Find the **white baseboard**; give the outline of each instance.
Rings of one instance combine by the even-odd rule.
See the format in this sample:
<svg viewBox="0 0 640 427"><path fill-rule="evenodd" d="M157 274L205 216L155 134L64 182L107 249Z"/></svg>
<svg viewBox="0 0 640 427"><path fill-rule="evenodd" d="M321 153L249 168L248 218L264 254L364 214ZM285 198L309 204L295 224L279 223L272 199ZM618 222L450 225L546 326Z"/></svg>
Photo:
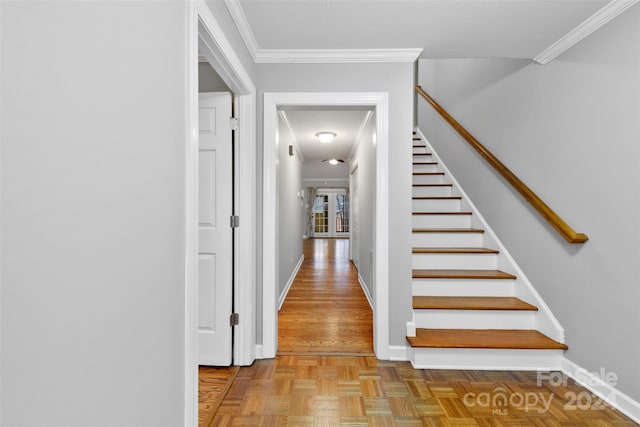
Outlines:
<svg viewBox="0 0 640 427"><path fill-rule="evenodd" d="M278 312L282 307L282 306L291 287L300 268L304 260L304 253L300 258L296 266L292 272L290 277L284 290L280 296L279 299Z"/></svg>
<svg viewBox="0 0 640 427"><path fill-rule="evenodd" d="M363 279L360 274L359 272L358 275L358 281L369 304L373 311L373 301L368 289Z"/></svg>
<svg viewBox="0 0 640 427"><path fill-rule="evenodd" d="M264 359L264 355L263 346L262 344L256 344L255 349L255 355L256 359Z"/></svg>
<svg viewBox="0 0 640 427"><path fill-rule="evenodd" d="M629 396L615 388L615 383L608 382L606 376L603 380L601 373L592 373L566 358L563 358L562 365L562 372L576 381L576 382L590 391L612 407L618 410L637 423L640 423L640 402L636 401ZM610 373L604 372L605 376Z"/></svg>
<svg viewBox="0 0 640 427"><path fill-rule="evenodd" d="M389 355L389 360L394 361L408 361L409 357L408 346L394 346L390 345L388 353Z"/></svg>

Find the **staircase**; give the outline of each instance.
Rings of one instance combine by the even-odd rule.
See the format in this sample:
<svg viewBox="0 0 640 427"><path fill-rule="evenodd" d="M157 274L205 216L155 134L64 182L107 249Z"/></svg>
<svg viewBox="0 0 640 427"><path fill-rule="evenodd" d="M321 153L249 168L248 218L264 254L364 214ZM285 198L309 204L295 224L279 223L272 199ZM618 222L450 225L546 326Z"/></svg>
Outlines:
<svg viewBox="0 0 640 427"><path fill-rule="evenodd" d="M564 331L525 276L480 215L423 136L414 131L413 146L413 184L412 281L413 321L407 324L407 340L410 345L410 360L414 367L434 369L559 369L564 349Z"/></svg>

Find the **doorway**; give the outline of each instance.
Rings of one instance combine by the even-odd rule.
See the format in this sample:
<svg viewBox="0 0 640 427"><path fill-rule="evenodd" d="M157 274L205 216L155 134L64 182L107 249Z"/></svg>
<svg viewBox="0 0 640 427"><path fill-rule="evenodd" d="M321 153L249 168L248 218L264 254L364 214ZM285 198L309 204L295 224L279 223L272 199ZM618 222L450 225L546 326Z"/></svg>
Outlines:
<svg viewBox="0 0 640 427"><path fill-rule="evenodd" d="M349 196L345 189L317 189L314 199L312 211L313 237L346 238L350 237L350 209Z"/></svg>
<svg viewBox="0 0 640 427"><path fill-rule="evenodd" d="M373 330L374 352L379 359L389 359L388 328L389 321L388 298L388 242L389 238L388 175L388 93L265 93L264 97L263 224L263 292L262 305L263 319L262 326L263 344L262 353L265 358L275 357L277 350L278 324L278 285L279 281L276 257L278 250L277 223L277 210L278 190L276 184L277 171L276 167L278 132L278 110L283 107L340 106L366 106L373 110L376 118L374 143L375 149L375 201L373 207L373 244L371 249L372 269Z"/></svg>
<svg viewBox="0 0 640 427"><path fill-rule="evenodd" d="M185 297L185 350L184 354L185 370L184 398L185 404L185 425L196 425L198 421L198 326L199 322L198 303L199 254L198 250L199 200L199 168L198 71L199 57L203 56L232 92L238 126L235 138L238 143L234 150L235 161L233 175L238 190L233 198L235 212L241 218L242 226L233 229L234 241L233 255L236 260L241 253L244 264L235 263L233 267L235 280L233 295L235 303L234 310L241 320L233 329L233 359L235 365L249 365L256 359L255 335L256 277L256 239L255 232L256 216L255 135L256 88L206 3L202 2L189 2L188 38L188 54L186 58L187 116L187 128L185 152Z"/></svg>

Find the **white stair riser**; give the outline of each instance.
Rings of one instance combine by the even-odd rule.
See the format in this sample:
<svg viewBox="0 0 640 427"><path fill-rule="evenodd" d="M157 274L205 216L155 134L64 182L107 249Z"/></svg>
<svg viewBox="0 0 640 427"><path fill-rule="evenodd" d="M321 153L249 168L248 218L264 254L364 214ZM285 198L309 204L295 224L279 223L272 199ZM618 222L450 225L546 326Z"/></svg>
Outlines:
<svg viewBox="0 0 640 427"><path fill-rule="evenodd" d="M413 211L426 212L456 212L461 210L461 200L457 199L412 199L412 207Z"/></svg>
<svg viewBox="0 0 640 427"><path fill-rule="evenodd" d="M414 322L417 328L446 329L535 329L535 317L536 311L485 310L442 310L414 309Z"/></svg>
<svg viewBox="0 0 640 427"><path fill-rule="evenodd" d="M448 186L434 186L432 187L413 187L412 195L418 197L427 197L446 196L451 196L452 187Z"/></svg>
<svg viewBox="0 0 640 427"><path fill-rule="evenodd" d="M427 148L424 146L414 146L413 148L413 152L414 154L418 154L427 153Z"/></svg>
<svg viewBox="0 0 640 427"><path fill-rule="evenodd" d="M442 175L413 175L413 184L439 184L444 183L444 176Z"/></svg>
<svg viewBox="0 0 640 427"><path fill-rule="evenodd" d="M438 165L436 164L414 164L413 167L413 171L416 172L434 172L438 171ZM426 162L430 161L430 159L428 160L424 160L424 162Z"/></svg>
<svg viewBox="0 0 640 427"><path fill-rule="evenodd" d="M467 233L463 232L459 233L445 233L432 232L428 233L412 233L412 247L479 247L483 246L483 233Z"/></svg>
<svg viewBox="0 0 640 427"><path fill-rule="evenodd" d="M471 220L471 215L455 215L438 214L434 215L412 215L412 222L413 228L470 228Z"/></svg>
<svg viewBox="0 0 640 427"><path fill-rule="evenodd" d="M497 254L434 254L412 253L412 269L484 269L493 270L497 268Z"/></svg>
<svg viewBox="0 0 640 427"><path fill-rule="evenodd" d="M417 153L414 153L413 157L412 155L412 161L415 162L431 162L435 161L434 157L431 155L430 154L426 155L420 154L422 155L414 155Z"/></svg>
<svg viewBox="0 0 640 427"><path fill-rule="evenodd" d="M412 281L412 295L419 296L513 296L514 292L515 280L492 280L470 279L420 279L414 278Z"/></svg>
<svg viewBox="0 0 640 427"><path fill-rule="evenodd" d="M409 354L412 365L417 369L455 369L478 370L560 370L563 357L563 350L527 350L505 349L459 349L437 348L409 348Z"/></svg>

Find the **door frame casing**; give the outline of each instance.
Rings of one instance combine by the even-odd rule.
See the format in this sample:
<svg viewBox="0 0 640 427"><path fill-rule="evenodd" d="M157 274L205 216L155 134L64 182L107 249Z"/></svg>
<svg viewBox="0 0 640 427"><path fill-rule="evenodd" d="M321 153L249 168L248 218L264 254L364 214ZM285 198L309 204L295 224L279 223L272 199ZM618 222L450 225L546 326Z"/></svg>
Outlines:
<svg viewBox="0 0 640 427"><path fill-rule="evenodd" d="M388 161L389 141L389 105L387 92L314 92L310 93L298 92L292 93L264 93L263 185L263 290L262 295L263 325L263 357L270 358L275 357L277 350L277 336L278 274L276 261L277 245L277 203L276 166L277 156L278 108L285 106L351 106L374 107L376 114L376 191L374 237L373 282L374 296L373 315L374 351L378 359L385 360L389 358L389 308L388 304L389 286L389 173Z"/></svg>
<svg viewBox="0 0 640 427"><path fill-rule="evenodd" d="M198 136L198 58L201 53L233 93L239 127L236 137L235 176L236 187L235 204L235 214L241 217L240 227L234 229L234 253L236 261L243 253L243 260L247 260L240 269L239 262L234 262L234 311L240 315L240 325L234 326L233 353L234 365L250 365L255 359L256 337L255 318L256 290L256 238L255 234L256 214L256 178L255 174L256 130L256 88L230 43L204 0L192 0L187 3L186 96L186 117L187 131L185 149L185 310L184 389L184 425L198 425L198 353L197 348L198 299Z"/></svg>

